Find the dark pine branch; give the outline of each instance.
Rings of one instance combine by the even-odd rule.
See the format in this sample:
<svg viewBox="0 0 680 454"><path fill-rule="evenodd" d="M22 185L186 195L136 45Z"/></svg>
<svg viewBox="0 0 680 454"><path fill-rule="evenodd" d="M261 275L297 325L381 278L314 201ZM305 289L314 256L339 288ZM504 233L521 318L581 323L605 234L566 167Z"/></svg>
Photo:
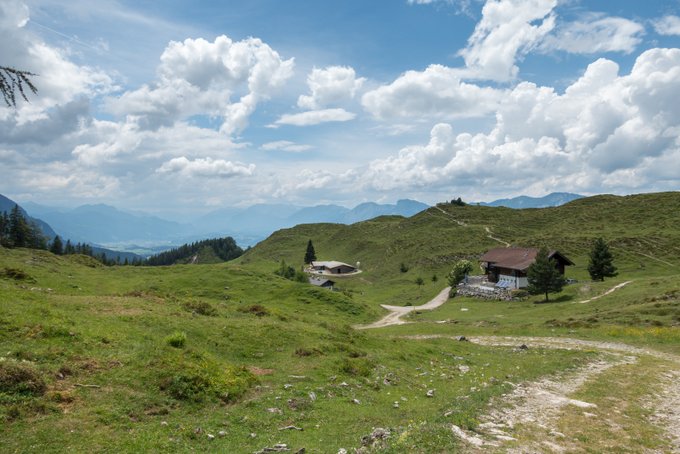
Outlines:
<svg viewBox="0 0 680 454"><path fill-rule="evenodd" d="M29 77L36 76L36 74L26 71L18 70L11 67L0 66L0 90L2 93L4 100L8 107L16 107L16 93L18 92L23 99L27 102L29 102L28 98L26 94L27 89L36 94L38 90Z"/></svg>

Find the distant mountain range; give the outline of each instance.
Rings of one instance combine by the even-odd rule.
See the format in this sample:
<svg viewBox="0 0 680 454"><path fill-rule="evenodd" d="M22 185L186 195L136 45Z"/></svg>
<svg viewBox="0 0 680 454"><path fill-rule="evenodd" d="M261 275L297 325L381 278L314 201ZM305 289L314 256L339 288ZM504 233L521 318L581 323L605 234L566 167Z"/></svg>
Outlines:
<svg viewBox="0 0 680 454"><path fill-rule="evenodd" d="M426 209L430 206L417 201L405 199L392 204L382 204L370 202L360 204L351 209L333 204L304 207L286 204L259 204L244 208L227 208L216 210L184 223L171 221L143 213L126 211L105 204L85 205L73 209L50 207L30 202L23 204L27 211L41 226L46 235L52 238L57 232L62 238L77 242L88 243L98 247L135 252L140 255L147 256L187 243L208 238L233 237L241 247L254 245L277 230L307 223L332 223L351 224L384 215L396 215L410 217ZM486 206L503 206L513 208L536 208L560 205L582 197L576 194L564 193L553 193L540 198L523 196L479 204ZM15 203L0 195L0 209L11 210Z"/></svg>
<svg viewBox="0 0 680 454"><path fill-rule="evenodd" d="M165 220L154 216L138 214L132 214L105 204L85 205L72 209L58 209L30 203L25 205L32 215L38 216L54 228L60 235L73 241L86 242L92 242L101 244L122 242L131 240L142 241L164 239L188 235L192 233L192 226Z"/></svg>
<svg viewBox="0 0 680 454"><path fill-rule="evenodd" d="M98 256L104 253L109 259L118 260L122 262L126 259L131 261L142 257L133 253L113 250L93 244L90 240L73 237L59 231L59 235L62 237L63 241L70 240L74 244L79 242L89 244L92 248L93 254ZM31 216L27 213L26 209L12 200L0 194L0 213L5 212L10 212L16 204L23 216L28 220L37 224L40 228L43 234L50 240L54 239L58 234L48 223L41 219ZM36 204L30 203L26 205L33 207L40 207Z"/></svg>
<svg viewBox="0 0 680 454"><path fill-rule="evenodd" d="M517 209L528 208L542 208L560 206L577 199L583 198L585 196L571 193L555 192L542 197L537 198L528 196L520 196L513 198L496 200L488 203L484 202L480 202L478 205L499 207L500 206Z"/></svg>
<svg viewBox="0 0 680 454"><path fill-rule="evenodd" d="M101 246L135 252L142 255L150 255L186 243L208 238L231 236L243 247L253 245L277 230L305 223L325 222L350 224L384 215L399 215L409 217L429 207L423 203L411 200L400 200L395 204L363 203L351 209L336 205L321 205L310 207L282 204L259 204L244 208L225 208L208 213L188 223L180 223L137 212L123 211L107 204L85 205L72 209L50 207L29 202L25 205L30 214L42 219L64 238L69 238L73 241L92 243Z"/></svg>
<svg viewBox="0 0 680 454"><path fill-rule="evenodd" d="M321 223L325 222L347 224L351 224L384 215L398 215L409 217L428 208L429 205L413 200L400 200L395 204L379 204L371 202L363 203L351 209L336 205L321 205L309 207L302 207L291 205L281 205L261 204L242 209L230 208L214 211L203 216L196 221L196 228L214 232L229 232L243 234L257 235L263 238L277 230L305 223Z"/></svg>

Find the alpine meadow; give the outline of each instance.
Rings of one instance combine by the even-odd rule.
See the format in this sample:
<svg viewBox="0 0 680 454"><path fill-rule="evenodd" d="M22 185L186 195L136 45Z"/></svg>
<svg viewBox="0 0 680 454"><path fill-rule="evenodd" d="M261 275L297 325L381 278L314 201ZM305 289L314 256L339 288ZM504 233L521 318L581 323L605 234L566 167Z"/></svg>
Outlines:
<svg viewBox="0 0 680 454"><path fill-rule="evenodd" d="M382 217L352 225L310 224L279 231L234 261L222 264L108 267L84 255L56 256L44 250L2 249L2 383L3 439L7 450L167 451L200 450L248 452L283 444L296 451L334 452L342 448L397 452L429 452L507 449L558 443L574 450L672 450L672 419L680 344L680 315L677 253L680 196L676 192L624 197L605 196L582 199L560 207L526 210L441 204L410 218ZM542 294L502 301L456 296L435 310L422 312L416 308L446 287L445 275L459 258L474 259L500 241L514 245L551 244L570 256L577 263L568 273L574 281L544 304ZM335 292L288 280L275 274L281 260L300 267L310 238L319 256L361 263L360 275L337 278ZM593 235L606 236L620 272L615 278L591 282L586 268ZM380 304L414 307L401 324L374 329L357 329L387 314ZM538 392L531 388L546 388L553 403L518 400L517 393ZM478 446L454 434L452 426L485 443ZM370 437L378 427L389 431L375 439ZM607 295L608 290L628 281L626 285ZM408 272L399 271L399 263L407 263ZM605 384L616 381L616 391Z"/></svg>
<svg viewBox="0 0 680 454"><path fill-rule="evenodd" d="M139 2L132 0L1 0L0 5L0 419L0 453L227 453L231 454L680 453L680 103L680 2L673 0L587 2L583 0L288 0Z"/></svg>

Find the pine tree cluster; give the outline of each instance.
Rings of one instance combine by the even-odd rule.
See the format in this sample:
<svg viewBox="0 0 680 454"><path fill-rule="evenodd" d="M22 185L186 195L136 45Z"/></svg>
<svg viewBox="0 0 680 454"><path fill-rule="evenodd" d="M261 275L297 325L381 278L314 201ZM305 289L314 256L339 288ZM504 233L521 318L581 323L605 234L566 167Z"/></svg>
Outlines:
<svg viewBox="0 0 680 454"><path fill-rule="evenodd" d="M24 248L47 249L47 239L43 234L39 226L34 222L26 218L16 203L10 213L4 212L0 213L0 245L10 248Z"/></svg>
<svg viewBox="0 0 680 454"><path fill-rule="evenodd" d="M242 255L244 251L237 245L232 237L203 240L189 244L185 244L177 248L149 257L143 264L153 266L159 266L170 265L189 261L198 252L205 247L212 249L216 256L225 261L234 259Z"/></svg>
<svg viewBox="0 0 680 454"><path fill-rule="evenodd" d="M92 247L88 244L79 242L73 245L69 239L65 244L58 234L51 242L43 233L39 225L29 218L27 218L16 203L14 207L10 212L0 212L0 246L11 248L26 248L48 250L57 255L80 254L90 256L109 266L117 264L121 264L119 256L115 260L107 257L105 253L95 254ZM133 262L133 264L142 264L140 259L137 263ZM124 264L128 264L127 258Z"/></svg>

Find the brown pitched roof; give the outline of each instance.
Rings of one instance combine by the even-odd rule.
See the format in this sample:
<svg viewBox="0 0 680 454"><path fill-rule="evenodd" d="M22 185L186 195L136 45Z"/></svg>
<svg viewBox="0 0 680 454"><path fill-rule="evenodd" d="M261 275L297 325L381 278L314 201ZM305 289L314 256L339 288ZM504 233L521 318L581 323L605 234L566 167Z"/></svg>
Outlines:
<svg viewBox="0 0 680 454"><path fill-rule="evenodd" d="M535 248L498 248L490 250L483 255L480 259L481 262L487 262L497 267L505 268L524 271L534 262L539 249ZM554 250L549 252L549 258L561 259L567 265L574 265L571 261L559 252Z"/></svg>

